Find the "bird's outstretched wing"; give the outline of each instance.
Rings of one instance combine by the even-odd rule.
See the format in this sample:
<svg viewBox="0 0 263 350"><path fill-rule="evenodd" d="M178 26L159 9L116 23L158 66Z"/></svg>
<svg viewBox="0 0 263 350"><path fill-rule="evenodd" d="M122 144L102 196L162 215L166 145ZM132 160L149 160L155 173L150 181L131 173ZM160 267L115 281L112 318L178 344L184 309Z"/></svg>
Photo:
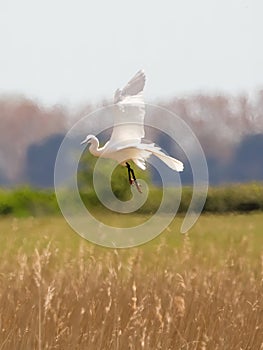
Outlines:
<svg viewBox="0 0 263 350"><path fill-rule="evenodd" d="M139 70L135 75L127 84L123 89L117 89L115 93L114 100L114 104L116 104L124 99L128 96L134 96L138 94L143 91L145 84L146 79L145 74L143 70Z"/></svg>
<svg viewBox="0 0 263 350"><path fill-rule="evenodd" d="M112 134L107 147L124 147L128 144L135 143L133 144L139 143L144 136L144 127L145 105L142 92L145 84L145 73L141 70L132 78L122 90L118 89L115 94L114 99L115 106L114 111L114 126Z"/></svg>

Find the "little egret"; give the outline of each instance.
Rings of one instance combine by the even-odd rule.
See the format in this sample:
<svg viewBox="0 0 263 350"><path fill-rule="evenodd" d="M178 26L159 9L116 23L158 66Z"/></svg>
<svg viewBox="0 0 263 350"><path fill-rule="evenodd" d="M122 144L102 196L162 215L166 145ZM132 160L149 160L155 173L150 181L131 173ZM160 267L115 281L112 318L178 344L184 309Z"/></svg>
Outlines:
<svg viewBox="0 0 263 350"><path fill-rule="evenodd" d="M145 75L143 70L140 70L127 84L123 89L117 89L114 96L114 105L115 109L114 118L114 126L110 140L102 147L99 147L99 142L96 136L92 135L88 135L80 144L90 143L89 151L93 156L114 159L120 164L127 167L129 181L131 185L135 184L140 193L141 189L137 181L133 170L128 162L131 160L140 168L146 170L145 160L152 155L156 156L172 169L178 172L183 171L184 167L182 162L163 153L160 148L153 143L149 144L141 142L145 134L144 129L145 105L142 93L145 85Z"/></svg>

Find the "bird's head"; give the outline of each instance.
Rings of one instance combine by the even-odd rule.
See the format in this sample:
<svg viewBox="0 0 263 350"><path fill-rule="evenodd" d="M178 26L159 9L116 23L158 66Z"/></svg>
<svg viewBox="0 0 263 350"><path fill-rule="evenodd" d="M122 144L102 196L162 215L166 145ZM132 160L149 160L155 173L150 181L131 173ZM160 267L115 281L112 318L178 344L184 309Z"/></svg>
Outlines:
<svg viewBox="0 0 263 350"><path fill-rule="evenodd" d="M92 135L88 135L81 143L81 145L87 143L91 143L91 142L94 138L94 136Z"/></svg>

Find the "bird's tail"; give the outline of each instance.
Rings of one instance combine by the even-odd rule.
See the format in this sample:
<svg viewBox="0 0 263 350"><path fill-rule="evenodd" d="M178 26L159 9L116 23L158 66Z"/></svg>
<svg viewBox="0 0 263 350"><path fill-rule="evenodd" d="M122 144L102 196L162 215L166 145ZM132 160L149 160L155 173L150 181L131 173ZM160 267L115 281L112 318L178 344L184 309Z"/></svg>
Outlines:
<svg viewBox="0 0 263 350"><path fill-rule="evenodd" d="M180 161L174 158L167 155L160 151L153 151L152 153L165 163L168 166L172 169L178 171L176 172L180 172L183 171L184 167L183 163Z"/></svg>
<svg viewBox="0 0 263 350"><path fill-rule="evenodd" d="M151 152L152 154L156 156L161 160L168 166L172 169L178 172L179 172L183 171L184 167L183 163L180 161L163 153L160 149L160 148L155 146L154 144L149 144L151 145L147 145L147 150Z"/></svg>

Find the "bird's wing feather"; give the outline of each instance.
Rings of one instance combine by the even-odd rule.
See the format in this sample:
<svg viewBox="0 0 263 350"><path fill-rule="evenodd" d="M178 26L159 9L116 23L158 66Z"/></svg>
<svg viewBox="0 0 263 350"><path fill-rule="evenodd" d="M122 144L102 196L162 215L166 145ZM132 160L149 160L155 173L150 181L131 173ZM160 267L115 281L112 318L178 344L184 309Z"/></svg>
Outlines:
<svg viewBox="0 0 263 350"><path fill-rule="evenodd" d="M143 71L139 71L127 84L124 89L116 91L115 96L114 121L114 126L113 130L108 146L113 148L121 145L125 146L126 142L130 143L131 141L136 143L137 142L139 143L144 136L144 127L145 105L142 92L145 84L145 75Z"/></svg>
<svg viewBox="0 0 263 350"><path fill-rule="evenodd" d="M145 74L143 70L139 70L134 76L126 85L123 89L117 89L115 93L114 99L114 103L116 104L122 100L127 96L132 96L136 95L142 91L143 91L145 84L146 79Z"/></svg>

